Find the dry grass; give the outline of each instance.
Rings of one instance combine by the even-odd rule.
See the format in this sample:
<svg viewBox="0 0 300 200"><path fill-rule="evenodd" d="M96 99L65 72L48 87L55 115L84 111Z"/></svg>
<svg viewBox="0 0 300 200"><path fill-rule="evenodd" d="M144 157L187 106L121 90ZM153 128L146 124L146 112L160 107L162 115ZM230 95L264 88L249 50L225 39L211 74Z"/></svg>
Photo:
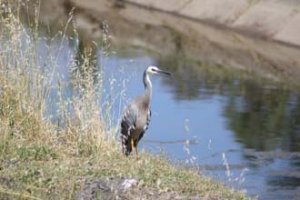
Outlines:
<svg viewBox="0 0 300 200"><path fill-rule="evenodd" d="M0 145L0 198L49 199L74 199L86 180L91 180L95 178L112 177L121 177L134 178L139 181L138 187L145 188L155 188L161 191L174 191L183 196L195 196L204 197L208 199L245 199L244 195L231 190L218 183L212 181L207 178L200 176L196 171L190 170L181 170L171 165L167 159L161 156L156 156L145 153L140 154L141 160L136 161L134 157L123 157L116 141L109 141L105 140L101 137L95 137L95 135L101 136L105 133L92 128L90 134L81 134L79 130L80 126L75 126L71 129L63 129L57 135L56 127L49 122L40 118L30 111L25 108L21 111L20 104L24 101L14 95L18 92L6 82L8 81L1 80L2 89L0 103L1 134Z"/></svg>
<svg viewBox="0 0 300 200"><path fill-rule="evenodd" d="M98 95L92 82L93 78L85 76L84 80L77 80L75 84L81 95L66 103L63 99L56 102L59 106L59 117L63 122L63 126L56 126L45 114L50 91L54 87L60 88L59 81L56 85L52 84L54 73L44 72L36 60L39 55L34 38L24 33L24 28L18 17L8 9L6 13L0 15L0 22L1 26L0 41L6 41L0 45L0 162L0 199L74 199L86 180L91 180L95 178L116 177L131 177L139 180L139 188L155 188L159 191L175 191L182 196L196 196L211 199L242 199L247 198L242 194L231 190L198 174L196 171L176 168L164 157L151 155L147 153L141 153L141 160L137 161L133 158L124 157L121 153L118 142L112 137L108 137L102 118L103 114L99 108L97 102ZM72 105L73 113L68 109L68 105ZM101 87L101 80L97 88ZM54 69L55 63L51 63Z"/></svg>

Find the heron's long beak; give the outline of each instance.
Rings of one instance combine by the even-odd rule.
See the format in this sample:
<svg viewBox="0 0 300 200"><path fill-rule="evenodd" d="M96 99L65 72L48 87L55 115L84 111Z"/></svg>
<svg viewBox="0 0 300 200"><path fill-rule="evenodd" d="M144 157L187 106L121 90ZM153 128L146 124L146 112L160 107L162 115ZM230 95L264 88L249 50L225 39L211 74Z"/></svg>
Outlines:
<svg viewBox="0 0 300 200"><path fill-rule="evenodd" d="M171 76L171 73L170 73L166 71L160 70L160 69L156 71L159 73L164 74L170 76Z"/></svg>

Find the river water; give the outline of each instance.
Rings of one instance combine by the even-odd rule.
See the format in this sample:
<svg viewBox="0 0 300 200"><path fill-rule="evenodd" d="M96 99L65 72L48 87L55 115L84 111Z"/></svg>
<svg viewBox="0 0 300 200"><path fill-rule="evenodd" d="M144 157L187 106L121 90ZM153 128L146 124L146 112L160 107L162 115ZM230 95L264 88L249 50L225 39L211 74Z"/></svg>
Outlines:
<svg viewBox="0 0 300 200"><path fill-rule="evenodd" d="M275 85L255 78L247 79L239 72L224 70L217 66L207 66L188 61L179 55L167 57L152 56L141 50L121 50L107 54L98 49L95 55L98 60L95 69L95 73L102 73L104 78L103 101L109 101L111 94L117 95L111 102L113 106L109 111L112 117L109 125L116 126L125 105L135 96L143 92L142 75L145 68L150 65L156 65L172 73L172 77L157 76L152 78L153 83L152 116L150 127L141 142L141 149L157 154L164 154L175 163L183 163L198 168L200 172L233 187L243 190L249 195L264 199L300 199L300 95L298 91L284 89ZM50 66L46 58L51 54L55 57L57 66L56 71L59 75L65 98L69 98L74 94L70 86L71 78L70 67L71 61L76 55L76 42L65 40L46 40L40 39L38 51L40 55L39 62L41 66ZM51 95L51 105L48 113L55 119L55 100L57 96L57 88L53 88Z"/></svg>

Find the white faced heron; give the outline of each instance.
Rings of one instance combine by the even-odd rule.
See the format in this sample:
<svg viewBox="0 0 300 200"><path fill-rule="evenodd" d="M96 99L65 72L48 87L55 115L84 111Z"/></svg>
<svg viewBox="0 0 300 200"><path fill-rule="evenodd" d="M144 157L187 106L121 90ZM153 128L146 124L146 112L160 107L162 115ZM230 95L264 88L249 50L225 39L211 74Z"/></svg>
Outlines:
<svg viewBox="0 0 300 200"><path fill-rule="evenodd" d="M121 124L121 135L122 149L123 153L127 156L131 153L134 148L136 152L136 159L138 159L138 148L137 150L138 143L143 136L149 125L151 115L150 104L152 93L152 84L149 77L150 75L159 74L163 74L170 75L170 73L161 70L155 66L149 66L144 72L143 77L143 81L145 89L144 93L133 100L127 107L124 111Z"/></svg>

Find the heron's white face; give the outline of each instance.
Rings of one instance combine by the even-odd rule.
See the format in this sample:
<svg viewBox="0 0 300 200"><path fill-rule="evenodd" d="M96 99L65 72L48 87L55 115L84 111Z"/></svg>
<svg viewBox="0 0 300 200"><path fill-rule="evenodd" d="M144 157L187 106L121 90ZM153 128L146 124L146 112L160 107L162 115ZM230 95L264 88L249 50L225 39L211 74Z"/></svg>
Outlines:
<svg viewBox="0 0 300 200"><path fill-rule="evenodd" d="M158 74L160 70L158 67L154 66L149 66L146 71L147 71L147 72L149 75Z"/></svg>
<svg viewBox="0 0 300 200"><path fill-rule="evenodd" d="M146 71L147 73L147 74L151 75L156 74L163 74L170 75L170 73L168 72L163 71L158 68L159 67L153 66L149 66Z"/></svg>

